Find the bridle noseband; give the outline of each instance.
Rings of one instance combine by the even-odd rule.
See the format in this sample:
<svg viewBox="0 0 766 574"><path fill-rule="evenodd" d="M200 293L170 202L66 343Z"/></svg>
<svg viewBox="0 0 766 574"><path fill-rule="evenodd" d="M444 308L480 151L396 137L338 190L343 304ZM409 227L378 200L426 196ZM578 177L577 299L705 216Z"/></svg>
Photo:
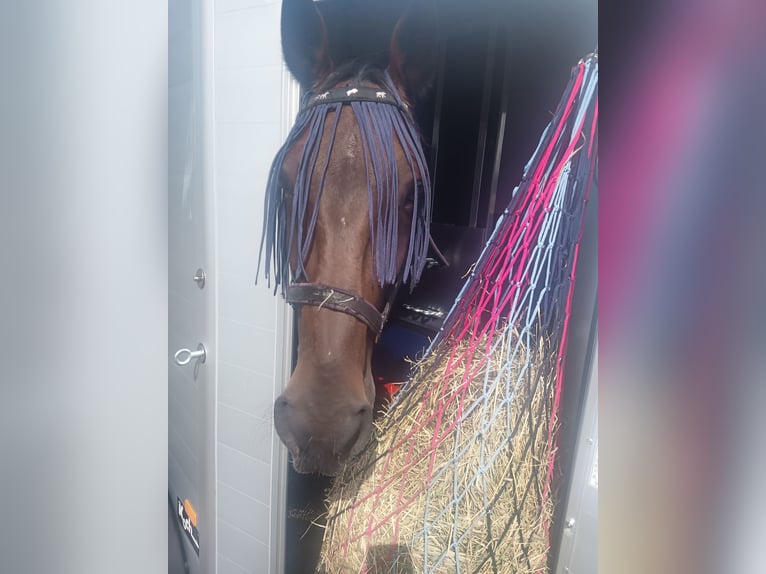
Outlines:
<svg viewBox="0 0 766 574"><path fill-rule="evenodd" d="M359 295L336 287L315 283L294 281L286 288L285 301L296 307L308 305L324 308L349 315L365 324L370 330L377 342L387 320L391 306L399 285L398 281L393 287L391 295L382 312ZM408 105L398 100L392 93L385 89L360 86L347 86L329 90L322 93L309 95L303 107L326 104L359 102L363 101L395 106L409 115Z"/></svg>
<svg viewBox="0 0 766 574"><path fill-rule="evenodd" d="M381 312L359 295L338 288L315 283L291 283L286 290L286 301L294 306L309 305L347 314L364 323L370 330L377 341L387 320L391 305L389 300Z"/></svg>

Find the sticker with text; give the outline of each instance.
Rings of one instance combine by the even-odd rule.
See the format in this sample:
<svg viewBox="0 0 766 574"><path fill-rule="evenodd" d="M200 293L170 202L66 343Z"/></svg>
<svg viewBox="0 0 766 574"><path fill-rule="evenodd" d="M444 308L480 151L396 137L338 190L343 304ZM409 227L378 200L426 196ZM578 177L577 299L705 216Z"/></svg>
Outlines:
<svg viewBox="0 0 766 574"><path fill-rule="evenodd" d="M177 497L177 515L182 528L191 542L198 556L200 547L199 541L198 520L196 511L188 499L185 499L183 502Z"/></svg>

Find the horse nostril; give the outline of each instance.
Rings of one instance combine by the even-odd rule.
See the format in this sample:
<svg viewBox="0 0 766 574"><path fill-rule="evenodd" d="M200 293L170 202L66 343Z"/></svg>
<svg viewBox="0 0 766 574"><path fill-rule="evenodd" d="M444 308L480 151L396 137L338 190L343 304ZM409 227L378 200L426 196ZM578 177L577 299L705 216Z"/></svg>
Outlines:
<svg viewBox="0 0 766 574"><path fill-rule="evenodd" d="M356 454L366 441L371 430L372 416L372 407L365 403L354 405L349 405L348 416L344 425L338 429L339 433L339 438L343 438L338 442L343 446L340 450L344 457Z"/></svg>
<svg viewBox="0 0 766 574"><path fill-rule="evenodd" d="M286 398L280 395L275 401L273 409L275 420L286 417L287 415L289 404Z"/></svg>
<svg viewBox="0 0 766 574"><path fill-rule="evenodd" d="M277 433L285 444L288 444L288 440L291 434L288 413L289 404L287 400L284 396L280 396L275 401L273 409L274 422Z"/></svg>
<svg viewBox="0 0 766 574"><path fill-rule="evenodd" d="M275 403L275 407L274 405L275 410L282 410L288 407L288 403L287 399L283 396L279 396L276 400Z"/></svg>
<svg viewBox="0 0 766 574"><path fill-rule="evenodd" d="M360 408L359 408L357 412L357 416L362 417L367 416L371 411L370 407L369 406L365 406Z"/></svg>

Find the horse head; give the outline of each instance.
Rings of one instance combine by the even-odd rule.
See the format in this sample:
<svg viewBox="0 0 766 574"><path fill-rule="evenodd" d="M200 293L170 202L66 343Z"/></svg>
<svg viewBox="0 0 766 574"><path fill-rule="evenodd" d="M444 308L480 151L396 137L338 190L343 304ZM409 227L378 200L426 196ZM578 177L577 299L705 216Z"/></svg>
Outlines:
<svg viewBox="0 0 766 574"><path fill-rule="evenodd" d="M395 292L402 283L418 281L427 256L430 214L430 186L426 160L412 115L412 103L434 75L435 36L422 29L430 8L414 4L396 24L391 40L388 65L378 66L354 62L336 66L330 56L326 26L312 0L284 0L282 11L282 44L286 65L304 89L304 98L293 128L272 164L267 191L262 251L265 255L265 271L299 313L297 363L288 384L274 406L275 429L290 452L296 472L335 475L348 458L361 452L371 435L375 391L371 368L372 349L384 324Z"/></svg>

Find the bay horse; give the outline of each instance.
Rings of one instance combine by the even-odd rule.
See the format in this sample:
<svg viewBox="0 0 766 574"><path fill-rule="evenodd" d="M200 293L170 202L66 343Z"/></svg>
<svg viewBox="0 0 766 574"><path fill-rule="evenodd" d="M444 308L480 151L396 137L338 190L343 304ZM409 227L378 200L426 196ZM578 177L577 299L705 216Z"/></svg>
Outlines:
<svg viewBox="0 0 766 574"><path fill-rule="evenodd" d="M433 78L436 54L432 2L413 3L394 27L387 66L352 62L337 66L331 59L325 22L312 0L283 0L281 18L282 48L286 65L305 92L295 124L273 162L267 185L261 253L264 258L264 274L299 313L297 364L283 393L274 402L274 426L289 451L296 472L336 476L346 460L362 451L371 436L375 390L371 369L372 350L386 321L396 290L405 283L415 284L422 273L429 245L431 190L426 159L411 109Z"/></svg>

